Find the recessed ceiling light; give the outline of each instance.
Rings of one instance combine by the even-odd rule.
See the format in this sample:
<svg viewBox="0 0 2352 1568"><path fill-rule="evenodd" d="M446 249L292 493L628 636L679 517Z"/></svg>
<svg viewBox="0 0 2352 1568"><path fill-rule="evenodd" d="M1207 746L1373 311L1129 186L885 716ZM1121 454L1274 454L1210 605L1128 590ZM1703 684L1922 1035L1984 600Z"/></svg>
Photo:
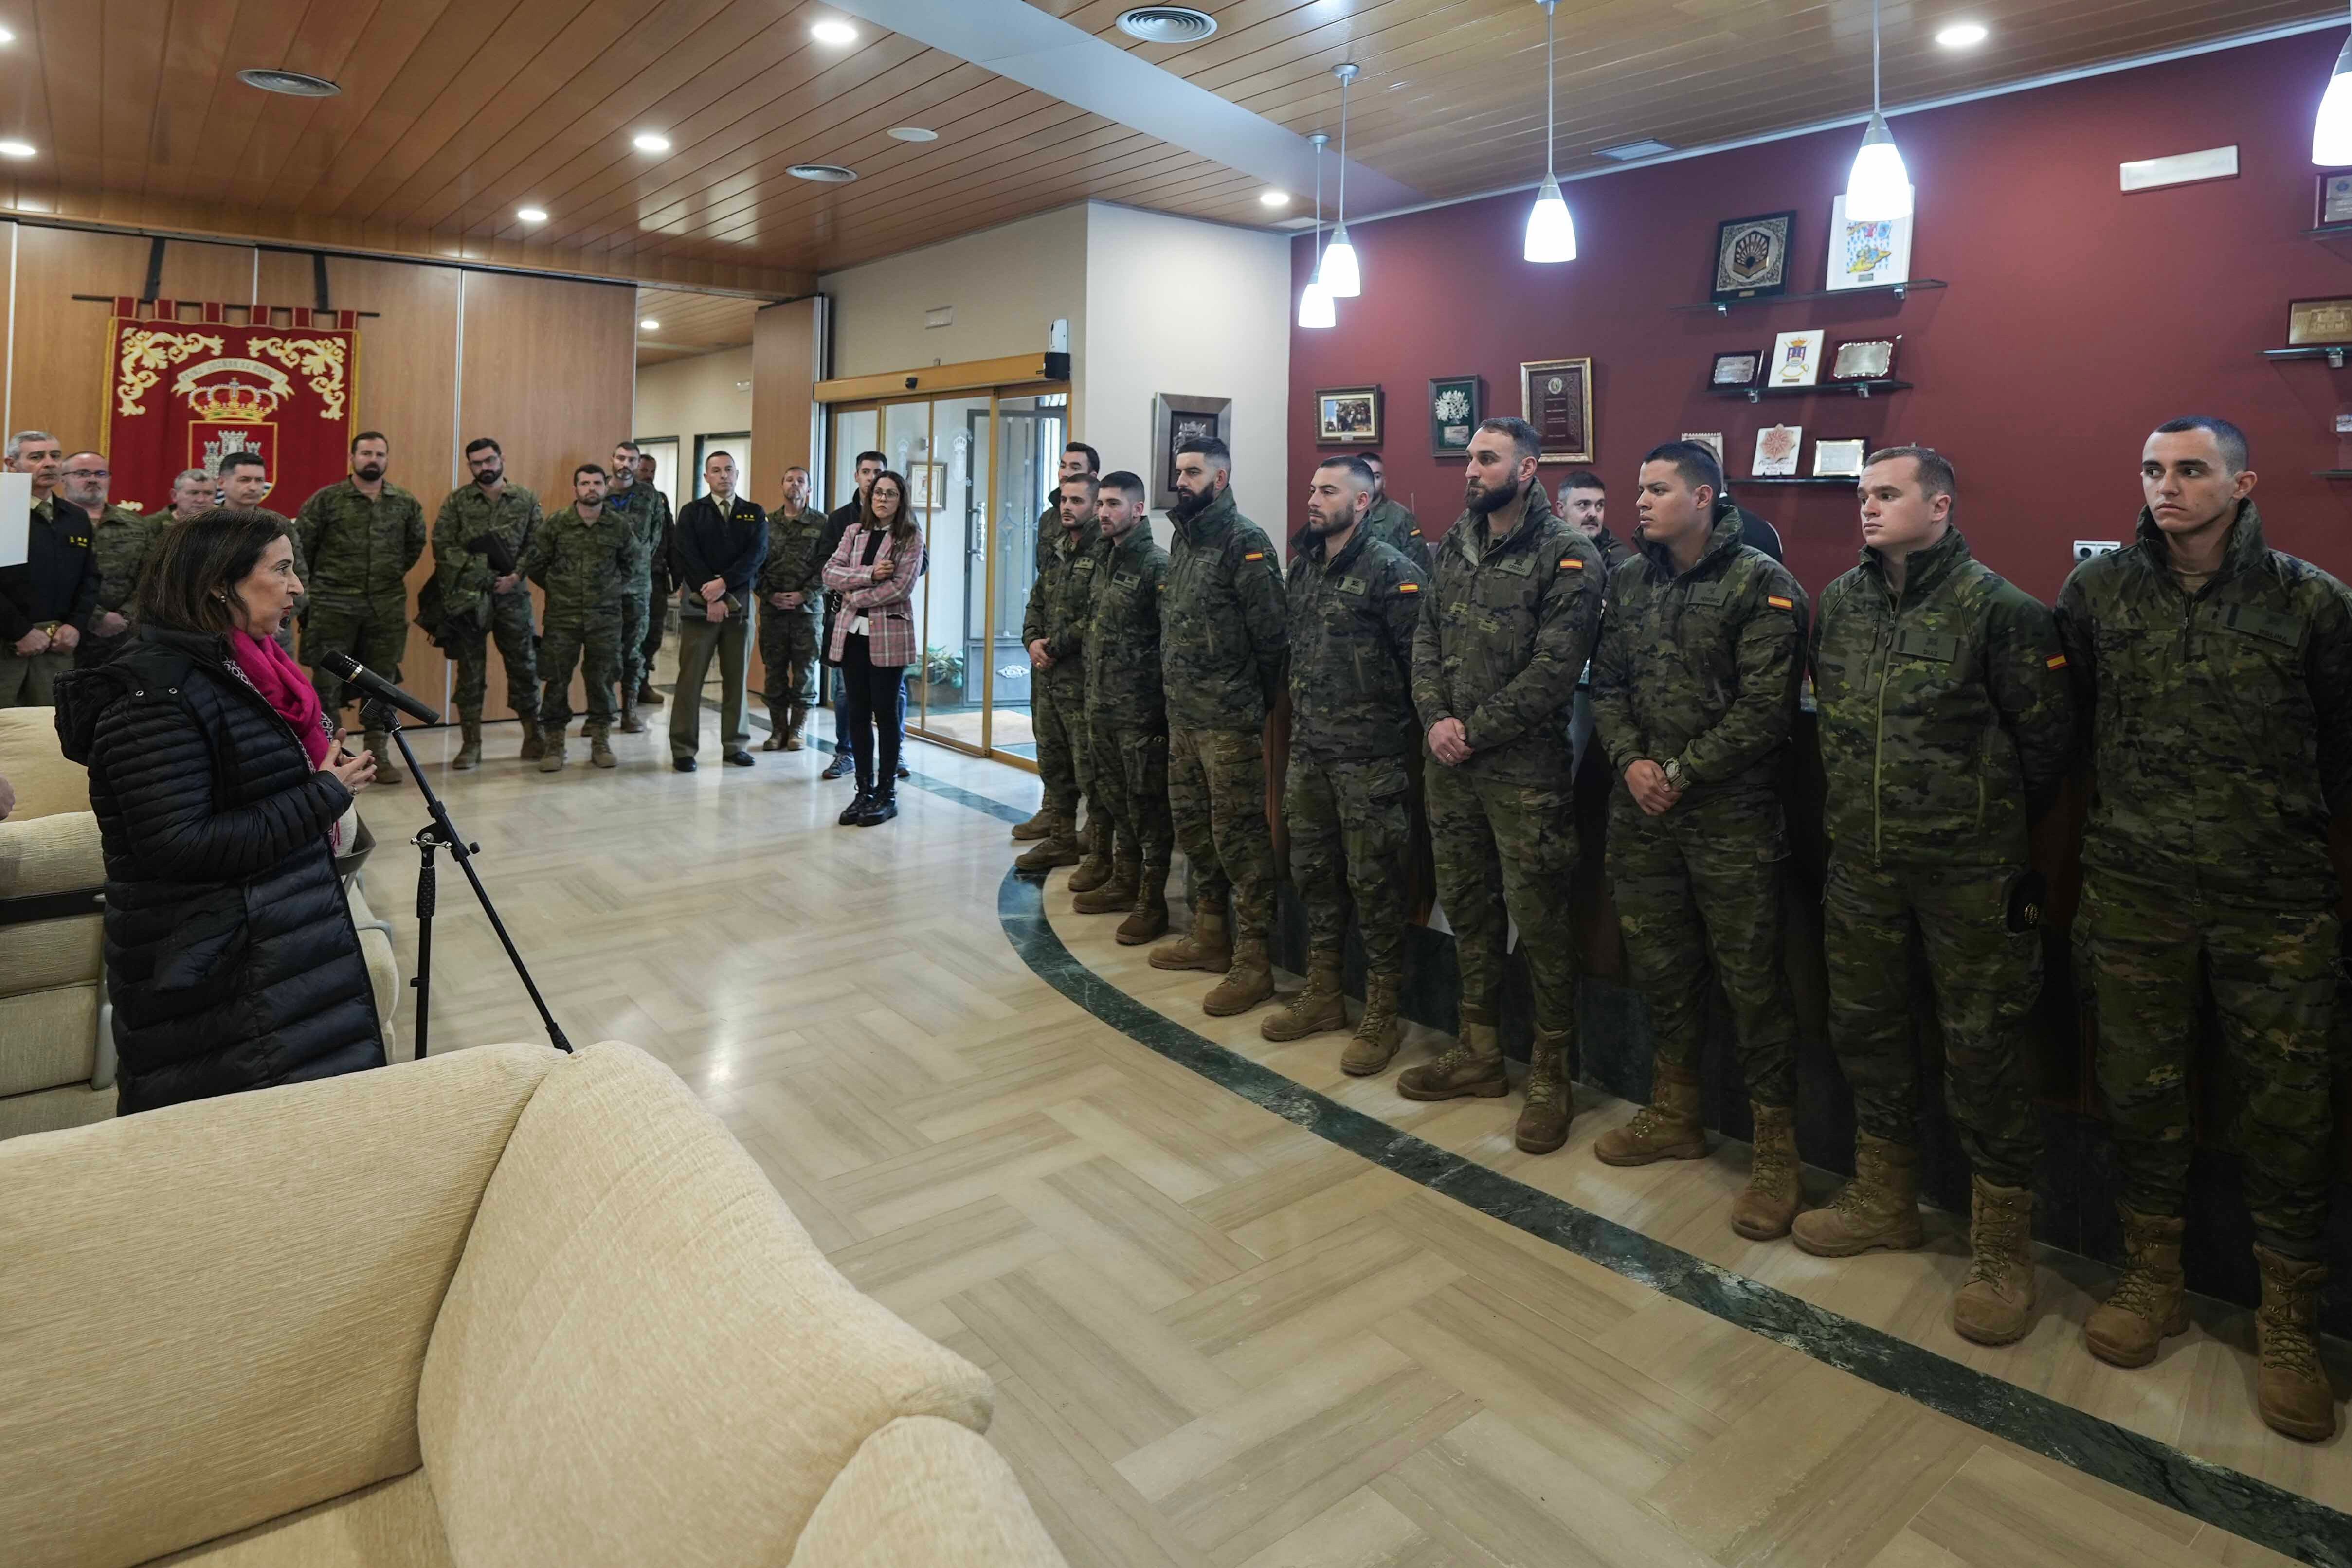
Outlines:
<svg viewBox="0 0 2352 1568"><path fill-rule="evenodd" d="M1269 189L1261 193L1259 199L1262 204L1268 207L1281 207L1288 205L1292 198L1286 192L1276 189Z"/></svg>
<svg viewBox="0 0 2352 1568"><path fill-rule="evenodd" d="M0 154L10 158L22 159L32 158L36 153L36 149L30 144L15 141L0 141Z"/></svg>
<svg viewBox="0 0 2352 1568"><path fill-rule="evenodd" d="M936 131L910 125L890 128L887 133L891 138L912 143L927 143L939 140L939 134Z"/></svg>
<svg viewBox="0 0 2352 1568"><path fill-rule="evenodd" d="M1937 33L1936 41L1943 47L1954 48L1969 47L1984 42L1989 36L1989 28L1984 25L1974 23L1961 23L1946 26Z"/></svg>
<svg viewBox="0 0 2352 1568"><path fill-rule="evenodd" d="M1658 155L1674 150L1670 144L1654 139L1646 139L1642 141L1596 150L1596 156L1620 162L1626 162Z"/></svg>
<svg viewBox="0 0 2352 1568"><path fill-rule="evenodd" d="M786 172L793 177L816 183L848 183L857 177L855 172L843 166L819 163L803 163L792 166Z"/></svg>
<svg viewBox="0 0 2352 1568"><path fill-rule="evenodd" d="M633 145L639 151L653 153L667 152L672 145L667 138L656 133L647 132L638 134L633 138Z"/></svg>
<svg viewBox="0 0 2352 1568"><path fill-rule="evenodd" d="M516 215L521 221L528 224L538 224L545 221L548 215L544 210L537 207L526 206L518 209Z"/></svg>
<svg viewBox="0 0 2352 1568"><path fill-rule="evenodd" d="M638 325L641 329L649 331L658 329L661 324L657 319L647 318L641 319Z"/></svg>
<svg viewBox="0 0 2352 1568"><path fill-rule="evenodd" d="M275 68L248 68L237 72L238 79L245 84L265 91L289 96L306 98L325 98L338 95L341 89L338 84L331 79L301 72Z"/></svg>
<svg viewBox="0 0 2352 1568"><path fill-rule="evenodd" d="M1117 16L1118 28L1143 41L1157 43L1195 43L1211 37L1219 26L1213 16L1189 6L1155 5L1134 7Z"/></svg>
<svg viewBox="0 0 2352 1568"><path fill-rule="evenodd" d="M855 42L858 36L856 28L845 21L829 20L814 24L810 30L811 37L818 42L832 45L845 45Z"/></svg>

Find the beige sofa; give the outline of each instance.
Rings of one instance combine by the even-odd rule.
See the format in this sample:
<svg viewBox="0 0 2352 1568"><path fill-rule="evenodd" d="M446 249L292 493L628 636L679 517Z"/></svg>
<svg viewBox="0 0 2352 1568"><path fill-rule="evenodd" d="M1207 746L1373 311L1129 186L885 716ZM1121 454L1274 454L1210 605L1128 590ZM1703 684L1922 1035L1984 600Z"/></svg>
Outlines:
<svg viewBox="0 0 2352 1568"><path fill-rule="evenodd" d="M980 1372L857 1292L828 1264L747 1154L672 1073L631 1046L606 1042L570 1058L522 1045L478 1048L376 1071L204 1102L0 1145L0 1542L11 1568L202 1563L211 1568L526 1568L530 1565L1055 1565L1062 1562L1007 1468L984 1441L992 1390Z"/></svg>

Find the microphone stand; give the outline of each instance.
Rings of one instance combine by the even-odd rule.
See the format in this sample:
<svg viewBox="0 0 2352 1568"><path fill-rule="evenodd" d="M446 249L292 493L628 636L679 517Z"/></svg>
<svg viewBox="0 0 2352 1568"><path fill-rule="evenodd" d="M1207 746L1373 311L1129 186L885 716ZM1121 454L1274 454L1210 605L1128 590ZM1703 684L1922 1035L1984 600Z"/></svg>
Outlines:
<svg viewBox="0 0 2352 1568"><path fill-rule="evenodd" d="M420 1061L427 1055L432 956L432 929L437 894L436 854L446 848L462 870L539 1013L553 1047L569 1054L572 1049L498 914L471 861L480 846L467 842L458 832L446 807L419 766L402 727L400 712L389 703L369 697L362 702L362 716L367 728L388 733L399 747L413 779L424 796L431 820L411 841L420 850L421 861L416 904L419 929L418 972L411 982L416 991L415 1054Z"/></svg>

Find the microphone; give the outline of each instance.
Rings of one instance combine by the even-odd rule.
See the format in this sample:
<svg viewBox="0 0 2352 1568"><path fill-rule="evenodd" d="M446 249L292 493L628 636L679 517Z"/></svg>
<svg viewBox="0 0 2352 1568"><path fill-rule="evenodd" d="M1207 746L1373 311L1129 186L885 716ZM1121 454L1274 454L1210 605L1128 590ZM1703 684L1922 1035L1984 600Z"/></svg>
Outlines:
<svg viewBox="0 0 2352 1568"><path fill-rule="evenodd" d="M384 678L365 667L348 654L335 652L321 659L320 667L349 685L356 686L373 699L383 702L423 725L438 725L442 716Z"/></svg>

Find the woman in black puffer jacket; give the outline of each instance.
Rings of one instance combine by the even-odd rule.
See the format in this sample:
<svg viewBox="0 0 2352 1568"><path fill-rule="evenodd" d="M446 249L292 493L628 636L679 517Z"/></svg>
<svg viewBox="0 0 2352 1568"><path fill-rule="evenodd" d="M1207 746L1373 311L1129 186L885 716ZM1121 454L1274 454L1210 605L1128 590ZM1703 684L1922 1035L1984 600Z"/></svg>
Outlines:
<svg viewBox="0 0 2352 1568"><path fill-rule="evenodd" d="M332 861L331 839L354 796L373 779L373 758L342 757L314 689L273 639L300 591L281 517L222 509L171 528L159 542L142 580L135 639L109 664L59 677L57 720L66 756L87 766L106 860L105 956L120 1056L120 1113L382 1066L385 1058L366 967Z"/></svg>

